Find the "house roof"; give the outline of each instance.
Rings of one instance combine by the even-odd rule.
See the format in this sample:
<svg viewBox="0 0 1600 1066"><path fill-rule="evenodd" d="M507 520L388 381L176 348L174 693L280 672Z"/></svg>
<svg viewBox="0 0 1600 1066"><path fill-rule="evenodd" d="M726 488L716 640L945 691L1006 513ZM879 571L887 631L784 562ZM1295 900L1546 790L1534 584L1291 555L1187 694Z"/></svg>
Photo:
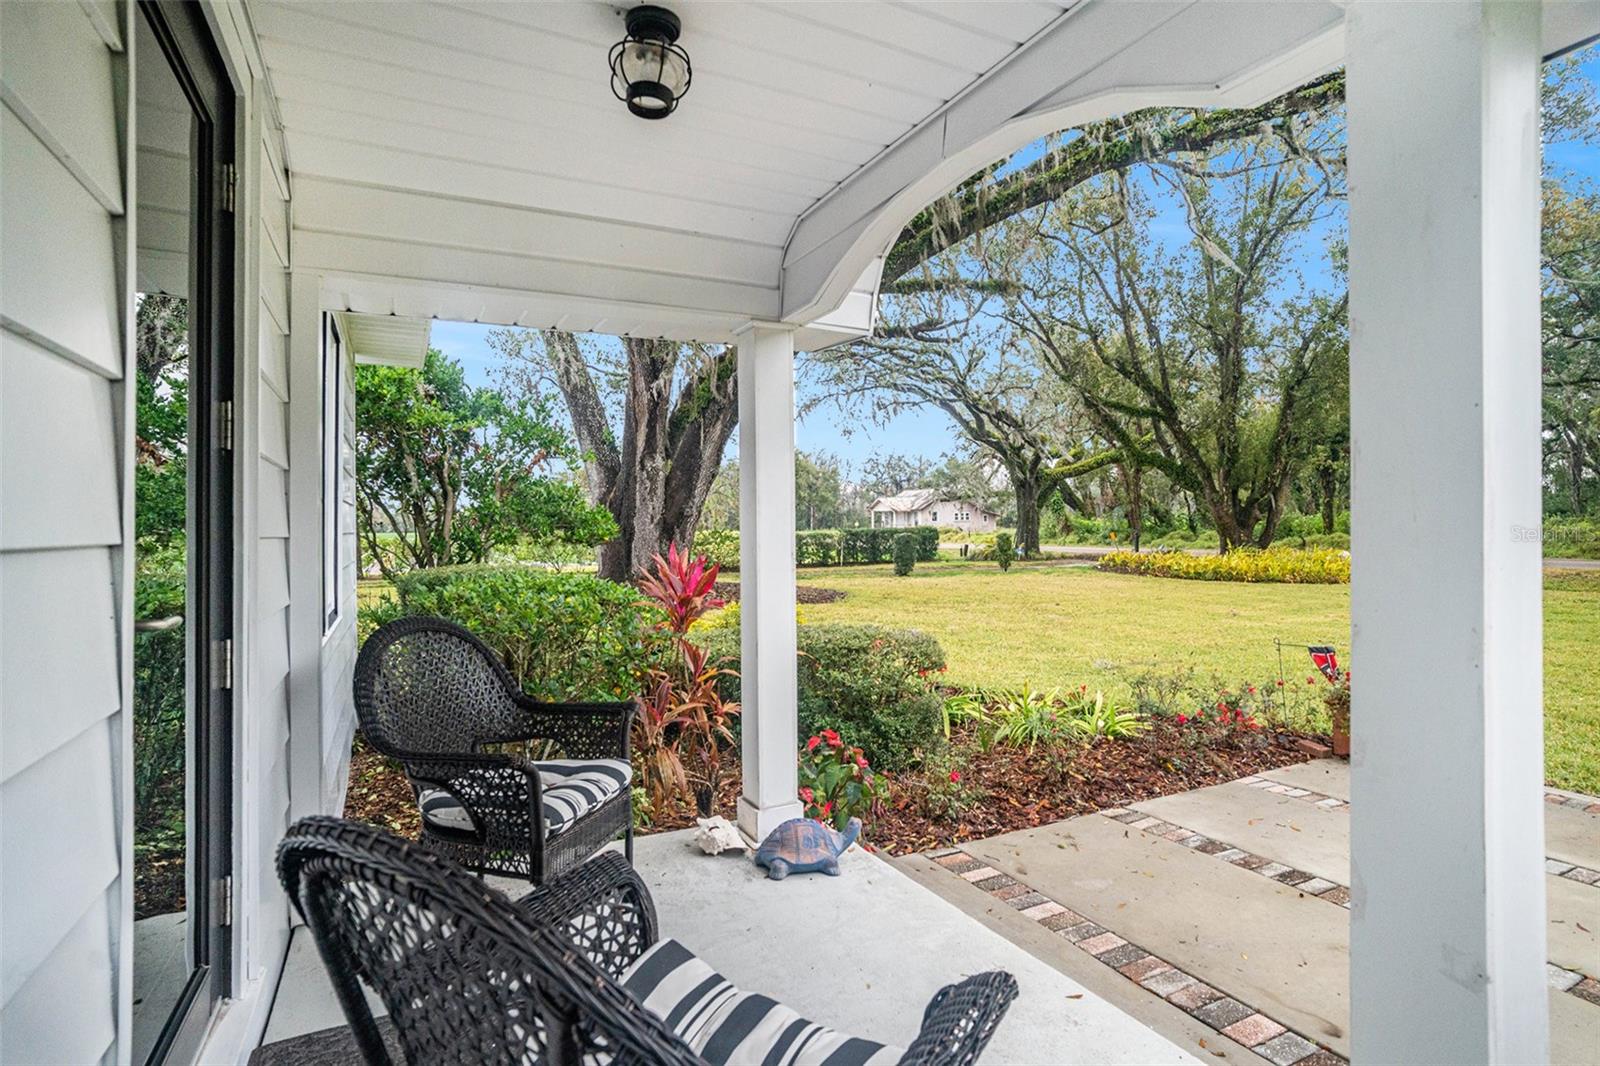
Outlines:
<svg viewBox="0 0 1600 1066"><path fill-rule="evenodd" d="M948 498L940 495L936 490L924 488L905 489L894 495L875 499L869 509L875 511L890 511L900 513L909 513L923 510L935 504L944 502L957 503L971 502L978 509L987 514L998 513L974 501Z"/></svg>
<svg viewBox="0 0 1600 1066"><path fill-rule="evenodd" d="M908 513L924 509L936 500L937 495L932 489L906 489L894 495L875 499L869 509Z"/></svg>

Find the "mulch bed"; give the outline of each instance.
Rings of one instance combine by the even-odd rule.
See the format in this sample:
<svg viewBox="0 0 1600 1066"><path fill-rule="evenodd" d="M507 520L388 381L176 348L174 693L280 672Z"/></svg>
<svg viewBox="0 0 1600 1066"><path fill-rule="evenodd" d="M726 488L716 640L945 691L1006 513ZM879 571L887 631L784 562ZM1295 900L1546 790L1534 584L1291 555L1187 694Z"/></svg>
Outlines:
<svg viewBox="0 0 1600 1066"><path fill-rule="evenodd" d="M1257 746L1189 748L1174 723L1158 718L1147 733L1134 739L1098 741L1052 763L1041 750L1031 754L1024 749L997 747L985 753L957 740L955 765L966 784L987 794L956 820L930 818L923 812L916 774L894 775L905 779L895 788L890 810L867 826L866 838L885 851L896 854L919 852L1042 825L1103 809L1214 785L1278 767L1307 761L1315 757L1297 745L1305 738L1287 733L1258 733Z"/></svg>
<svg viewBox="0 0 1600 1066"><path fill-rule="evenodd" d="M843 599L846 595L845 591L802 584L797 584L796 589L797 601L802 604L811 604L828 603ZM713 596L731 603L740 599L740 585L736 582L724 582L720 581L715 583Z"/></svg>
<svg viewBox="0 0 1600 1066"><path fill-rule="evenodd" d="M183 911L186 906L185 852L182 848L170 851L137 854L134 865L134 918L138 920L159 915Z"/></svg>
<svg viewBox="0 0 1600 1066"><path fill-rule="evenodd" d="M411 786L399 764L370 748L358 733L352 756L343 817L386 829L408 839L414 839L420 834L420 816Z"/></svg>
<svg viewBox="0 0 1600 1066"><path fill-rule="evenodd" d="M892 855L919 852L1045 824L1103 809L1208 786L1314 758L1299 742L1310 738L1287 733L1262 733L1249 746L1189 748L1175 723L1159 718L1146 735L1126 740L1103 740L1054 759L1013 747L981 752L958 734L951 763L961 772L964 784L985 794L956 820L930 817L921 810L926 787L916 770L890 776L894 797L888 810L870 822L865 835L870 845ZM411 790L400 767L358 742L352 761L345 816L415 838L420 824ZM714 812L734 821L740 786L737 752L729 753ZM694 827L694 805L686 799L636 831L641 835Z"/></svg>

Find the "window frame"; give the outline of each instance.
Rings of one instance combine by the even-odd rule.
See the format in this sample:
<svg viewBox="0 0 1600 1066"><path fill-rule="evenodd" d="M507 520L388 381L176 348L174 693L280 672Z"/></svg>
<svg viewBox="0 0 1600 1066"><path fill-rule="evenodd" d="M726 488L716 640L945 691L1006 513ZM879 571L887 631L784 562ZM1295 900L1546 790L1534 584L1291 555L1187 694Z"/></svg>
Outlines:
<svg viewBox="0 0 1600 1066"><path fill-rule="evenodd" d="M334 315L323 314L320 376L321 509L322 612L324 637L336 627L341 617L339 586L343 550L339 511L343 496L342 438L344 393L343 359L344 343Z"/></svg>

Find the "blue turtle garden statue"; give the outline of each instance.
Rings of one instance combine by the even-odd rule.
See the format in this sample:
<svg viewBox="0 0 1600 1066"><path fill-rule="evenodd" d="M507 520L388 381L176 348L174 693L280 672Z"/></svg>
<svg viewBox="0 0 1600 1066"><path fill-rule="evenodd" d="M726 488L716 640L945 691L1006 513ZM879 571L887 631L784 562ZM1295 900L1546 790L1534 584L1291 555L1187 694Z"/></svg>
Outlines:
<svg viewBox="0 0 1600 1066"><path fill-rule="evenodd" d="M851 818L843 834L818 821L806 818L795 818L782 823L770 833L757 850L754 860L757 865L766 868L770 879L781 880L793 872L820 871L831 876L839 876L838 857L856 840L862 826L859 818Z"/></svg>

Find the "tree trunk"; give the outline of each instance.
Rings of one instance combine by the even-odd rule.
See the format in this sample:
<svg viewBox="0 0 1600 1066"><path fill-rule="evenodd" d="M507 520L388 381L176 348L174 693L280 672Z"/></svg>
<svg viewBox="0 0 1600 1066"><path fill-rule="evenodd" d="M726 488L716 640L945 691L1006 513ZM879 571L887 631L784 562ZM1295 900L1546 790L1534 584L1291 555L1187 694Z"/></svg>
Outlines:
<svg viewBox="0 0 1600 1066"><path fill-rule="evenodd" d="M1131 464L1123 469L1123 478L1127 488L1128 498L1127 503L1131 544L1133 552L1139 552L1141 543L1143 514L1142 499L1142 467L1137 464Z"/></svg>
<svg viewBox="0 0 1600 1066"><path fill-rule="evenodd" d="M1333 462L1327 460L1318 471L1318 479L1320 483L1322 529L1325 535L1335 531L1337 502L1337 470Z"/></svg>
<svg viewBox="0 0 1600 1066"><path fill-rule="evenodd" d="M691 545L723 453L737 423L737 352L731 347L704 354L691 366L674 396L674 384L686 347L676 342L625 338L627 379L620 444L612 432L594 378L573 335L547 330L544 335L554 374L567 405L578 443L585 454L585 477L591 501L607 508L618 524L619 535L599 548L599 574L613 581L627 581L648 565L651 557L674 542L684 549Z"/></svg>
<svg viewBox="0 0 1600 1066"><path fill-rule="evenodd" d="M1013 473L1012 478L1017 510L1016 546L1025 559L1039 555L1039 499L1042 489L1036 476L1018 477Z"/></svg>
<svg viewBox="0 0 1600 1066"><path fill-rule="evenodd" d="M1573 516L1581 516L1584 512L1583 479L1587 465L1582 437L1574 433L1568 433L1569 502Z"/></svg>

